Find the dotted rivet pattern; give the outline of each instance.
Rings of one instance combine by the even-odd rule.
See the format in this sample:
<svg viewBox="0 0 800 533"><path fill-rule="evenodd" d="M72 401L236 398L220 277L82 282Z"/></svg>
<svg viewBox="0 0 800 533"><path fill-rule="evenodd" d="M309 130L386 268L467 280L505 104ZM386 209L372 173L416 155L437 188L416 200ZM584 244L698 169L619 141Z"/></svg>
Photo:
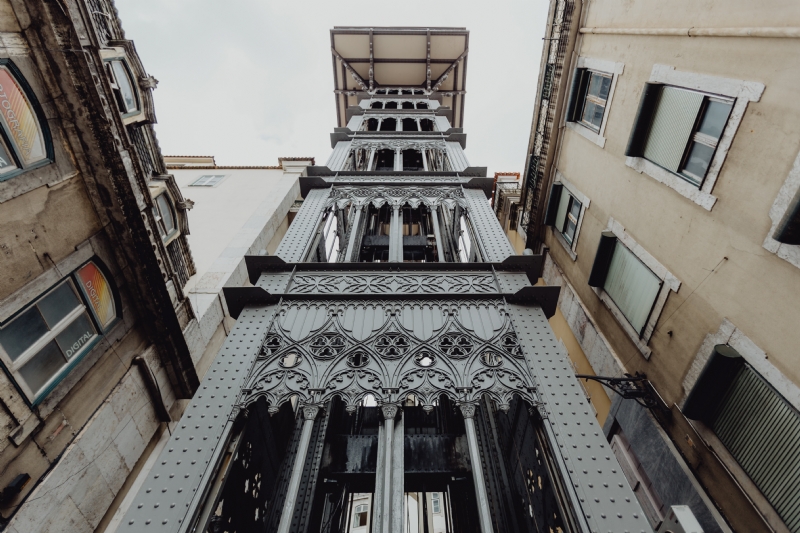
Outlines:
<svg viewBox="0 0 800 533"><path fill-rule="evenodd" d="M286 293L287 286L291 275L290 273L278 273L274 274L270 273L262 273L257 281L256 286L262 288L271 294L282 294Z"/></svg>
<svg viewBox="0 0 800 533"><path fill-rule="evenodd" d="M569 477L563 482L571 483L579 501L574 506L583 516L593 532L653 532L612 451L590 407L567 356L561 349L541 308L537 306L508 305L509 314L529 368L535 379L539 396L544 405L539 408L542 415L552 427L556 442L551 444L553 449L561 452Z"/></svg>
<svg viewBox="0 0 800 533"><path fill-rule="evenodd" d="M234 410L241 389L265 338L277 307L276 305L244 309L167 443L127 512L118 530L127 533L156 531L160 533L180 531L193 498L200 488L200 484L217 447L224 445L224 429Z"/></svg>
<svg viewBox="0 0 800 533"><path fill-rule="evenodd" d="M497 272L496 275L502 293L507 294L513 294L523 288L531 285L527 275L523 272L515 272L511 273L503 272Z"/></svg>
<svg viewBox="0 0 800 533"><path fill-rule="evenodd" d="M309 192L296 216L282 240L275 254L287 262L291 263L303 261L303 253L316 229L321 217L325 203L329 196L331 189L313 189Z"/></svg>
<svg viewBox="0 0 800 533"><path fill-rule="evenodd" d="M479 189L464 189L464 195L468 205L468 213L483 246L488 256L486 260L490 262L501 262L515 253L510 243L488 201L483 191Z"/></svg>

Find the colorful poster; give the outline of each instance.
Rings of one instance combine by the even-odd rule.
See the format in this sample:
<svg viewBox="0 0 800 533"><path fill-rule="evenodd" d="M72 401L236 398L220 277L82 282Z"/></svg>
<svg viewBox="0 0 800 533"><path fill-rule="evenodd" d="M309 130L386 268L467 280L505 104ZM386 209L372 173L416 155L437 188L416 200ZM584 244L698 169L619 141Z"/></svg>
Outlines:
<svg viewBox="0 0 800 533"><path fill-rule="evenodd" d="M0 115L13 140L19 156L25 166L46 158L46 148L44 140L35 111L15 79L7 68L0 66Z"/></svg>
<svg viewBox="0 0 800 533"><path fill-rule="evenodd" d="M105 277L95 264L90 262L77 271L77 275L84 291L89 300L102 329L105 330L116 317L114 298L109 285Z"/></svg>

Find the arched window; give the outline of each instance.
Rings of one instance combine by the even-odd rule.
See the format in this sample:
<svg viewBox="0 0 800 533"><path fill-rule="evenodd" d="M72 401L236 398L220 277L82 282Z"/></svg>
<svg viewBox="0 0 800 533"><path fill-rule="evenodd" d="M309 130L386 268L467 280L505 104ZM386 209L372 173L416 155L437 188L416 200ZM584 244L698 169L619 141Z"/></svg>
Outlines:
<svg viewBox="0 0 800 533"><path fill-rule="evenodd" d="M118 319L117 305L112 287L104 273L95 262L90 261L76 270L30 304L6 323L0 325L0 359L30 402L35 405L41 401L96 344Z"/></svg>
<svg viewBox="0 0 800 533"><path fill-rule="evenodd" d="M16 66L9 59L0 59L0 122L2 126L0 133L0 182L24 171L42 166L53 161L53 150L50 135L43 112L33 92Z"/></svg>
<svg viewBox="0 0 800 533"><path fill-rule="evenodd" d="M385 95L386 94L386 90L384 89L379 89L375 91L375 94Z"/></svg>
<svg viewBox="0 0 800 533"><path fill-rule="evenodd" d="M140 110L138 94L129 68L125 61L121 59L113 59L105 61L111 87L118 107L123 116L129 116L137 114Z"/></svg>
<svg viewBox="0 0 800 533"><path fill-rule="evenodd" d="M434 131L433 122L432 120L428 119L421 119L420 122L420 130L422 131L431 132L429 131Z"/></svg>
<svg viewBox="0 0 800 533"><path fill-rule="evenodd" d="M365 122L365 131L377 131L378 129L379 122L376 118L371 118L366 121Z"/></svg>
<svg viewBox="0 0 800 533"><path fill-rule="evenodd" d="M402 109L414 109L414 103L409 101L406 101L402 102Z"/></svg>
<svg viewBox="0 0 800 533"><path fill-rule="evenodd" d="M418 125L416 119L412 118L403 118L402 121L402 131L419 131Z"/></svg>
<svg viewBox="0 0 800 533"><path fill-rule="evenodd" d="M388 90L387 94L392 95L397 95L399 94L399 90L395 89L390 89L392 90Z"/></svg>
<svg viewBox="0 0 800 533"><path fill-rule="evenodd" d="M395 151L391 149L381 149L376 152L375 156L376 164L375 171L390 171L394 170L394 161Z"/></svg>
<svg viewBox="0 0 800 533"><path fill-rule="evenodd" d="M379 101L377 101L371 103L371 109L383 109L383 103Z"/></svg>
<svg viewBox="0 0 800 533"><path fill-rule="evenodd" d="M397 127L397 120L394 118L384 118L380 126L380 131L396 131Z"/></svg>
<svg viewBox="0 0 800 533"><path fill-rule="evenodd" d="M177 231L175 212L172 205L172 202L167 193L163 193L157 196L154 203L153 212L162 240L166 241L174 235Z"/></svg>
<svg viewBox="0 0 800 533"><path fill-rule="evenodd" d="M416 107L416 109L429 109L428 103L424 102L417 102Z"/></svg>
<svg viewBox="0 0 800 533"><path fill-rule="evenodd" d="M385 103L384 108L385 109L398 109L397 102L393 101L389 101Z"/></svg>
<svg viewBox="0 0 800 533"><path fill-rule="evenodd" d="M403 171L420 171L424 169L423 164L422 155L419 150L412 149L408 149L402 151L403 161Z"/></svg>

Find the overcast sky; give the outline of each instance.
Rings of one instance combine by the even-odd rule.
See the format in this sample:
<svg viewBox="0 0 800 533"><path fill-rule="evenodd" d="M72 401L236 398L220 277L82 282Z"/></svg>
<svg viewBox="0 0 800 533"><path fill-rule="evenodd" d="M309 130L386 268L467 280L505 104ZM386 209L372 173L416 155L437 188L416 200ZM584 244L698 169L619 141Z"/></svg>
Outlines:
<svg viewBox="0 0 800 533"><path fill-rule="evenodd" d="M313 156L321 166L331 153L329 134L336 125L329 32L333 26L457 26L471 30L464 126L468 135L467 156L473 166L489 166L490 177L496 171L522 171L530 130L547 8L547 0L470 1L454 0L348 2L283 0L115 0L127 38L133 40L148 73L160 80L154 94L158 123L155 128L164 155L214 155L219 165L275 165L279 156Z"/></svg>

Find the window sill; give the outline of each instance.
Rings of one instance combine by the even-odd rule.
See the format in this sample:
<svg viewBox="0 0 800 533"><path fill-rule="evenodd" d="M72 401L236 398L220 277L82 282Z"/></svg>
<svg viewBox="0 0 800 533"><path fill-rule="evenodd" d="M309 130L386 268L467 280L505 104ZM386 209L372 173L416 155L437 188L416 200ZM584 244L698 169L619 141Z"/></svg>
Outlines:
<svg viewBox="0 0 800 533"><path fill-rule="evenodd" d="M567 128L592 142L603 149L605 144L606 139L599 134L575 122L567 122L566 124Z"/></svg>
<svg viewBox="0 0 800 533"><path fill-rule="evenodd" d="M711 211L718 198L691 184L665 169L646 159L639 157L626 157L626 165L639 173L643 173L672 189L681 195L707 210Z"/></svg>
<svg viewBox="0 0 800 533"><path fill-rule="evenodd" d="M554 228L551 228L554 235L556 239L561 245L570 257L574 263L577 259L577 254L572 250L571 246L560 232Z"/></svg>

